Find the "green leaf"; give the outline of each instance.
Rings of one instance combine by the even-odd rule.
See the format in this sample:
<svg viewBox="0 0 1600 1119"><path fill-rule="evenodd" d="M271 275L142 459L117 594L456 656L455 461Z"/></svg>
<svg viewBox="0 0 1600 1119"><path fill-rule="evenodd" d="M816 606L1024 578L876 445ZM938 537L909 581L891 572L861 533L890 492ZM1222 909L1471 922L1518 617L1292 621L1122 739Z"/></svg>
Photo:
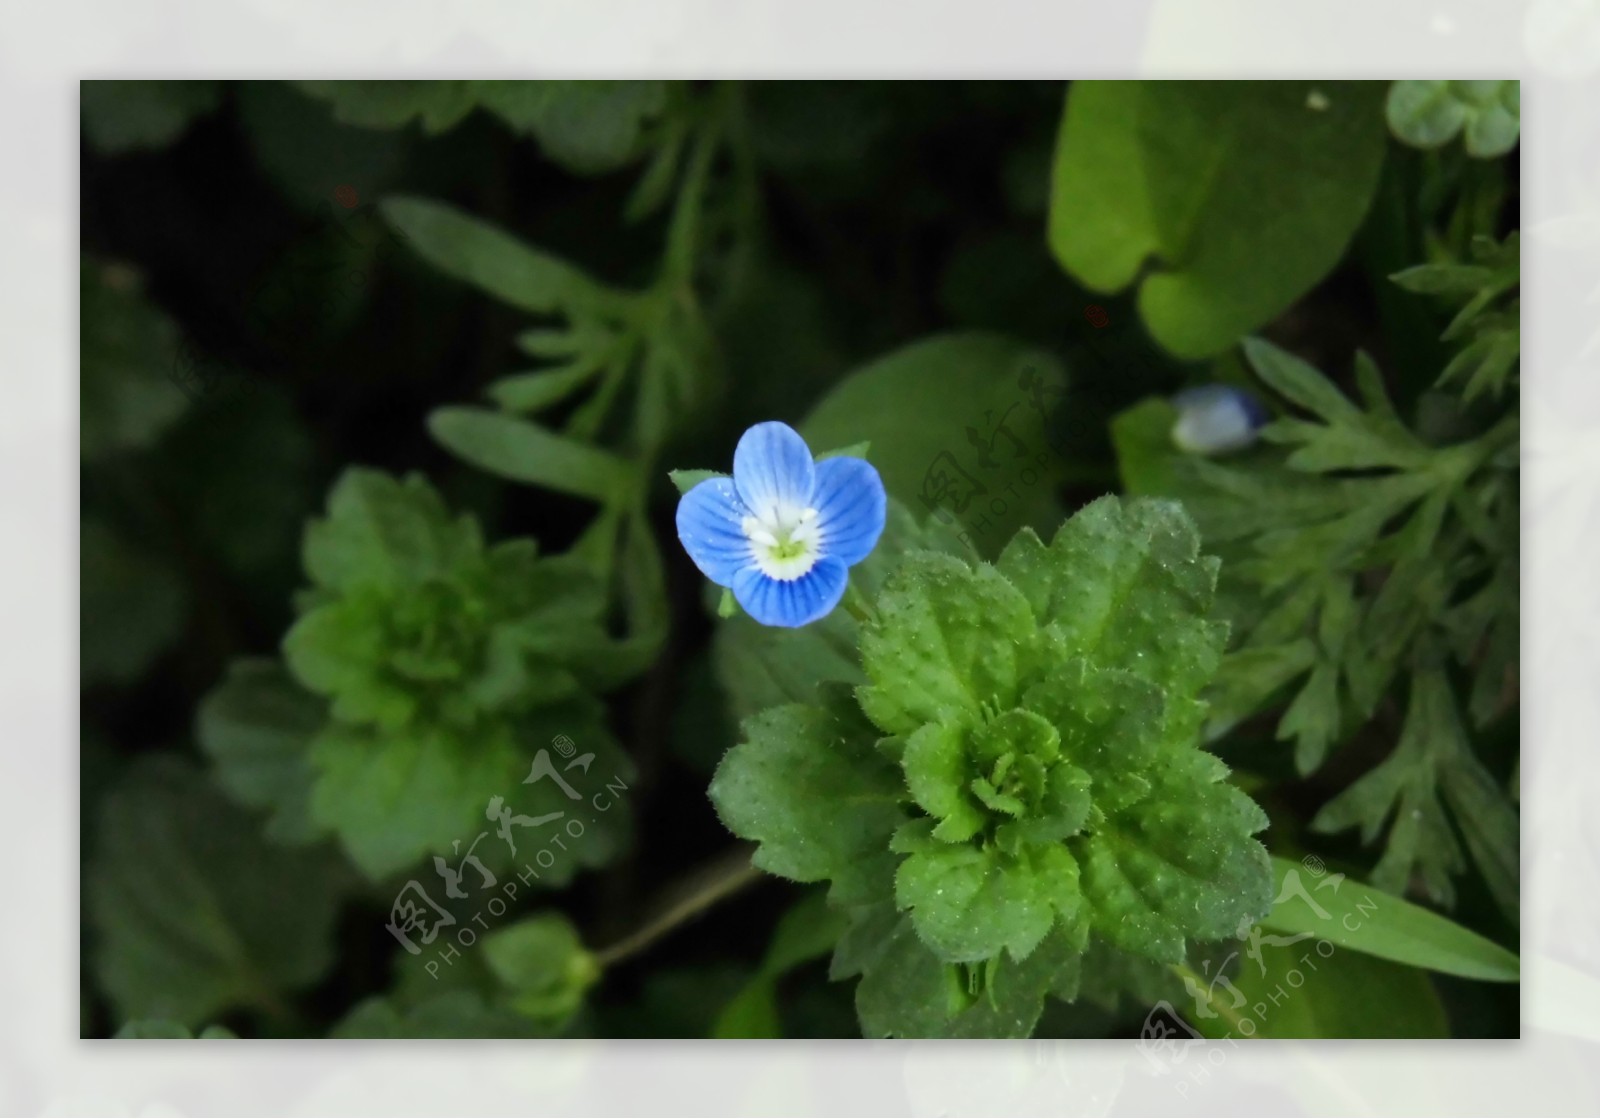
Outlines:
<svg viewBox="0 0 1600 1119"><path fill-rule="evenodd" d="M380 732L333 723L312 744L311 757L319 775L312 796L313 817L336 833L351 859L374 881L413 865L427 855L449 855L458 843L464 851L486 830L486 806L497 796L508 802L516 814L534 819L560 811L571 817L580 810L558 785L547 780L525 783L538 748L563 735L596 755L584 782L568 775L568 785L581 795L597 793L614 773L625 779L633 772L629 761L602 727L595 702L575 702L545 708L517 722L487 722L467 734L424 725L395 732ZM566 885L580 869L602 866L618 854L627 835L628 813L619 806L588 823L578 837L562 839L565 846L551 866L540 871L539 884L550 889ZM501 840L494 839L478 851L506 861ZM519 864L501 861L502 871ZM546 824L553 831L564 824Z"/></svg>
<svg viewBox="0 0 1600 1119"><path fill-rule="evenodd" d="M119 1040L180 1040L189 1039L212 1040L237 1039L237 1035L224 1026L206 1026L199 1034L194 1034L185 1026L173 1021L145 1019L127 1022L114 1036Z"/></svg>
<svg viewBox="0 0 1600 1119"><path fill-rule="evenodd" d="M1152 212L1143 169L1144 145L1140 130L1143 90L1138 82L1078 80L1070 85L1055 151L1048 217L1048 241L1063 266L1092 291L1117 292L1135 279L1146 259L1161 252L1161 236Z"/></svg>
<svg viewBox="0 0 1600 1119"><path fill-rule="evenodd" d="M1224 656L1212 689L1206 694L1209 709L1206 739L1214 741L1265 705L1270 698L1312 666L1316 658L1316 648L1309 639L1301 639L1280 644L1248 646Z"/></svg>
<svg viewBox="0 0 1600 1119"><path fill-rule="evenodd" d="M216 780L239 804L269 813L263 830L269 839L291 845L303 845L321 838L327 832L311 819L309 803L315 772L308 757L310 745L326 719L326 704L296 686L278 661L251 658L233 661L224 680L203 699L196 716L196 739L215 767Z"/></svg>
<svg viewBox="0 0 1600 1119"><path fill-rule="evenodd" d="M80 83L81 115L85 134L96 149L112 156L140 148L162 148L177 139L196 118L214 112L220 103L220 82L208 80L85 80Z"/></svg>
<svg viewBox="0 0 1600 1119"><path fill-rule="evenodd" d="M858 658L859 625L847 610L836 610L821 621L797 629L763 626L742 615L727 618L718 628L714 646L714 665L737 718L745 718L769 707L790 702L814 703L818 685L832 681L850 684L866 683ZM936 550L972 559L972 553L951 528L930 517L921 525L901 503L890 497L884 531L874 552L850 571L850 582L870 600L880 592L888 575L911 550Z"/></svg>
<svg viewBox="0 0 1600 1119"><path fill-rule="evenodd" d="M1266 814L1240 790L1224 781L1228 770L1218 759L1194 749L1167 754L1149 776L1152 788L1147 799L1119 809L1089 833L1069 839L1068 846L1081 867L1080 880L1093 930L1116 947L1170 963L1183 959L1185 939L1215 940L1236 936L1240 927L1265 912L1271 901L1267 853L1251 836L1267 826Z"/></svg>
<svg viewBox="0 0 1600 1119"><path fill-rule="evenodd" d="M552 408L594 380L603 371L597 362L576 362L560 368L503 377L491 383L487 390L489 397L502 409L511 413L532 415Z"/></svg>
<svg viewBox="0 0 1600 1119"><path fill-rule="evenodd" d="M997 333L961 332L927 338L872 361L844 378L818 403L799 429L811 447L846 447L868 439L873 460L888 493L921 517L932 515L956 527L979 552L991 554L1021 525L1053 523L1061 513L1052 490L1065 471L1065 460L1053 450L1044 422L1064 391L1065 374L1051 355Z"/></svg>
<svg viewBox="0 0 1600 1119"><path fill-rule="evenodd" d="M1026 599L992 567L981 564L975 571L956 557L938 553L913 553L890 578L877 602L877 615L867 623L861 638L862 665L871 684L859 690L861 705L872 720L888 734L909 734L925 723L976 718L985 704L1005 709L1016 705L1021 674L1033 652L1034 621Z"/></svg>
<svg viewBox="0 0 1600 1119"><path fill-rule="evenodd" d="M1050 246L1065 268L1092 290L1114 292L1132 282L1148 260L1156 264L1140 285L1139 311L1158 342L1182 358L1213 355L1287 309L1336 265L1364 216L1376 188L1385 147L1377 110L1384 87L1373 82L1076 82L1071 88L1056 151L1050 222Z"/></svg>
<svg viewBox="0 0 1600 1119"><path fill-rule="evenodd" d="M166 755L137 763L105 801L96 848L86 872L86 907L95 936L90 953L96 977L122 1020L158 1018L193 1027L230 1008L247 1007L280 1014L285 995L315 982L333 964L333 931L338 899L348 873L323 852L288 851L263 842L252 819L209 786L192 767Z"/></svg>
<svg viewBox="0 0 1600 1119"><path fill-rule="evenodd" d="M619 80L478 81L471 84L480 102L517 130L533 133L548 157L579 174L596 174L613 170L633 160L641 150L647 126L666 109L669 83L662 81Z"/></svg>
<svg viewBox="0 0 1600 1119"><path fill-rule="evenodd" d="M827 459L839 457L854 457L864 459L868 458L871 446L870 441L862 441L854 444L829 451L820 453L815 456L815 460L819 462Z"/></svg>
<svg viewBox="0 0 1600 1119"><path fill-rule="evenodd" d="M560 1032L579 1009L589 988L599 979L602 969L565 916L555 913L534 915L485 936L483 950L489 970L508 990L512 1007L550 1033Z"/></svg>
<svg viewBox="0 0 1600 1119"><path fill-rule="evenodd" d="M319 230L334 233L340 238L340 247L357 250L375 248L377 237L365 238L366 225L342 214L348 208L364 216L372 211L364 202L379 195L398 179L408 153L408 137L350 128L331 118L326 105L291 82L263 80L232 83L239 119L257 162L296 206L320 211ZM373 233L388 234L375 220ZM372 264L369 257L361 262L365 268ZM339 205L339 211L330 208L330 201Z"/></svg>
<svg viewBox="0 0 1600 1119"><path fill-rule="evenodd" d="M623 458L601 449L551 432L531 422L487 410L468 407L447 407L434 410L428 417L428 429L436 441L468 463L497 476L530 485L540 486L603 503L623 503L638 482L635 467Z"/></svg>
<svg viewBox="0 0 1600 1119"><path fill-rule="evenodd" d="M329 81L301 81L296 83L301 91L331 104L335 118L344 123L372 128L394 129L408 125L414 119L418 119L424 131L431 134L444 131L454 126L472 110L474 102L472 82L424 80L333 80Z"/></svg>
<svg viewBox="0 0 1600 1119"><path fill-rule="evenodd" d="M1114 416L1111 423L1111 437L1124 490L1131 495L1152 496L1171 496L1180 491L1173 463L1182 456L1172 442L1171 433L1178 417L1177 411L1167 399L1150 397Z"/></svg>
<svg viewBox="0 0 1600 1119"><path fill-rule="evenodd" d="M1394 82L1389 91L1385 112L1390 129L1397 138L1414 147L1430 149L1444 146L1465 130L1465 142L1467 153L1482 160L1506 155L1517 142L1520 129L1520 83L1516 81L1476 81L1408 80Z"/></svg>
<svg viewBox="0 0 1600 1119"><path fill-rule="evenodd" d="M674 470L669 472L669 478L681 496L684 495L703 482L715 478L727 478L729 475L710 470L696 469L692 470Z"/></svg>
<svg viewBox="0 0 1600 1119"><path fill-rule="evenodd" d="M1102 498L1079 511L1058 530L1048 549L1030 529L1019 533L1006 548L997 565L1002 575L1025 594L1039 623L1050 625L1058 660L1082 655L1100 667L1128 670L1188 694L1214 676L1225 637L1225 628L1207 619L1217 578L1218 561L1199 555L1199 535L1193 523L1177 503L1159 500Z"/></svg>
<svg viewBox="0 0 1600 1119"><path fill-rule="evenodd" d="M176 323L142 296L142 280L126 266L103 264L86 257L80 260L80 452L85 459L97 459L117 452L149 447L181 416L189 402L184 386L186 352Z"/></svg>
<svg viewBox="0 0 1600 1119"><path fill-rule="evenodd" d="M711 798L725 826L735 834L761 844L751 861L765 871L801 882L833 881L831 896L841 905L872 898L885 888L894 863L888 851L889 838L906 816L900 805L906 794L898 771L873 748L878 734L840 691L828 689L826 708L791 705L773 708L744 722L743 741L725 755L709 788Z"/></svg>
<svg viewBox="0 0 1600 1119"><path fill-rule="evenodd" d="M499 229L447 204L403 196L386 198L379 206L383 215L417 253L440 271L470 284L509 305L531 313L615 310L620 296L561 259L527 245Z"/></svg>
<svg viewBox="0 0 1600 1119"><path fill-rule="evenodd" d="M1332 426L1360 419L1360 410L1317 369L1289 352L1260 339L1247 337L1242 344L1245 355L1256 373L1266 385L1293 403L1315 414Z"/></svg>
<svg viewBox="0 0 1600 1119"><path fill-rule="evenodd" d="M846 924L846 915L828 905L823 891L810 891L779 920L757 973L728 1004L719 1015L710 1035L717 1038L774 1038L782 1036L776 997L776 987L779 979L801 965L826 955L832 951Z"/></svg>
<svg viewBox="0 0 1600 1119"><path fill-rule="evenodd" d="M1263 429L1262 437L1270 442L1300 444L1284 463L1291 469L1308 471L1361 470L1377 467L1427 468L1434 453L1395 418L1375 368L1363 356L1357 367L1365 395L1376 398L1372 413L1363 412L1314 367L1276 346L1254 337L1243 341L1244 352L1261 380L1287 399L1323 419L1323 424L1282 418Z"/></svg>
<svg viewBox="0 0 1600 1119"><path fill-rule="evenodd" d="M1237 1018L1251 1022L1248 1036L1273 1039L1356 1038L1448 1038L1449 1024L1443 1005L1425 973L1358 953L1335 950L1324 956L1311 939L1294 944L1254 946L1260 960L1243 959L1237 976L1212 988L1213 1011L1197 1013L1191 1024L1211 1038L1247 1036ZM1196 1007L1206 1005L1197 997Z"/></svg>
<svg viewBox="0 0 1600 1119"><path fill-rule="evenodd" d="M1277 727L1277 737L1282 740L1295 739L1295 769L1302 775L1310 774L1321 766L1340 731L1341 717L1338 686L1339 672L1335 663L1324 660L1316 662L1305 684L1281 717Z"/></svg>
<svg viewBox="0 0 1600 1119"><path fill-rule="evenodd" d="M407 1006L398 1006L390 999L374 997L362 1002L334 1027L329 1037L345 1039L482 1039L546 1037L534 1022L509 1008L493 1005L479 992L459 990L440 993Z"/></svg>
<svg viewBox="0 0 1600 1119"><path fill-rule="evenodd" d="M1014 960L1026 959L1050 931L1059 916L1069 924L1078 918L1083 904L1078 890L1079 869L1065 847L1054 844L1026 848L1019 858L997 849L931 840L922 820L903 829L896 841L896 849L910 852L896 874L896 903L909 912L920 939L941 959L950 962L983 961L1007 951Z"/></svg>
<svg viewBox="0 0 1600 1119"><path fill-rule="evenodd" d="M421 475L412 475L401 481L375 470L356 467L346 469L329 492L327 518L309 523L304 536L303 555L306 572L317 586L344 593L362 587L380 586L398 588L432 578L458 567L482 546L481 531L470 515L452 519L442 500Z"/></svg>
<svg viewBox="0 0 1600 1119"><path fill-rule="evenodd" d="M130 541L100 519L86 517L80 521L80 679L85 686L97 683L127 683L137 679L180 634L188 611L188 594L179 575L167 560Z"/></svg>
<svg viewBox="0 0 1600 1119"><path fill-rule="evenodd" d="M855 997L864 1038L1024 1038L1030 1036L1049 992L1068 999L1076 993L1083 943L1058 931L1021 962L1002 956L993 968L946 964L921 944L907 918L878 938L864 961L865 969Z"/></svg>
<svg viewBox="0 0 1600 1119"><path fill-rule="evenodd" d="M1324 876L1283 858L1272 859L1277 899L1260 924L1267 930L1293 934L1306 933L1337 946L1414 967L1483 981L1518 982L1521 966L1515 954L1440 915L1374 887L1336 875Z"/></svg>
<svg viewBox="0 0 1600 1119"><path fill-rule="evenodd" d="M1417 877L1433 900L1448 906L1455 899L1452 876L1464 868L1461 849L1439 793L1443 790L1471 853L1480 863L1493 895L1516 923L1518 888L1515 812L1470 751L1448 678L1437 667L1418 670L1413 676L1404 726L1393 754L1323 807L1311 823L1315 830L1333 832L1360 825L1363 842L1372 843L1392 815L1394 821L1384 853L1372 875L1375 886L1397 892Z"/></svg>

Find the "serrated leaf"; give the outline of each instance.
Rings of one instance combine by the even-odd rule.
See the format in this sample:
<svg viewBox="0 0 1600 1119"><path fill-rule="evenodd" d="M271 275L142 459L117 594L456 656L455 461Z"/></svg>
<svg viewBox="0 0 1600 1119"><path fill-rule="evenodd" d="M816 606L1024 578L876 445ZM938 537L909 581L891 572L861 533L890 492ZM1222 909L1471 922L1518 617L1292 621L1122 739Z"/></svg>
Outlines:
<svg viewBox="0 0 1600 1119"><path fill-rule="evenodd" d="M159 1018L192 1027L232 1007L277 1010L285 994L315 982L333 962L333 926L339 897L348 873L325 852L283 850L262 841L254 821L210 786L187 764L165 755L136 764L105 802L97 847L86 873L86 904L95 935L91 956L95 973L121 1019Z"/></svg>
<svg viewBox="0 0 1600 1119"><path fill-rule="evenodd" d="M489 971L506 989L511 1007L547 1032L560 1032L580 1008L588 990L600 978L601 967L586 947L568 919L557 912L530 916L486 935L482 948Z"/></svg>
<svg viewBox="0 0 1600 1119"><path fill-rule="evenodd" d="M105 264L84 256L80 261L80 452L86 460L150 446L174 423L189 405L190 376L180 332L173 320L143 296L140 277L125 266Z"/></svg>
<svg viewBox="0 0 1600 1119"><path fill-rule="evenodd" d="M488 721L463 732L426 724L383 733L338 723L329 724L312 744L311 757L319 776L312 795L313 817L336 833L351 859L374 881L415 864L428 855L446 856L493 832L486 806L499 796L519 815L535 820L559 812L573 816L582 802L582 784L596 791L615 773L627 779L632 765L600 724L597 702L573 700L512 721ZM565 886L580 870L604 865L619 852L628 832L628 811L620 805L593 819L577 836L562 833L565 848L537 880L545 889ZM581 782L574 774L564 779L579 797L574 800L557 782L527 779L538 750L562 735L596 756ZM514 866L501 838L486 842L477 854L502 872ZM546 821L546 828L557 829L564 824Z"/></svg>
<svg viewBox="0 0 1600 1119"><path fill-rule="evenodd" d="M666 108L669 83L657 80L519 80L473 82L473 92L483 105L519 131L531 132L549 157L578 174L596 174L615 169L638 156L647 125Z"/></svg>
<svg viewBox="0 0 1600 1119"><path fill-rule="evenodd" d="M1001 573L1026 595L1036 617L1060 639L1053 651L1057 659L1080 656L1099 667L1127 670L1187 693L1214 674L1226 632L1207 618L1216 582L1217 562L1199 555L1199 532L1178 504L1162 500L1102 498L1079 511L1059 529L1047 550L1029 529L1016 535L996 565Z"/></svg>
<svg viewBox="0 0 1600 1119"><path fill-rule="evenodd" d="M873 899L885 892L893 864L888 849L890 836L906 817L900 806L906 795L898 770L873 748L878 734L845 697L830 689L827 708L792 705L774 708L745 721L742 741L724 756L708 792L725 826L735 834L761 844L751 862L766 871L801 882L833 881L831 895L839 905Z"/></svg>
<svg viewBox="0 0 1600 1119"><path fill-rule="evenodd" d="M307 525L302 554L307 573L318 586L343 592L364 586L398 587L424 580L459 566L468 555L482 547L481 532L471 517L452 518L442 500L419 474L400 481L378 471L358 467L345 470L329 493L327 517Z"/></svg>
<svg viewBox="0 0 1600 1119"><path fill-rule="evenodd" d="M1083 940L1059 931L1021 962L1003 956L980 991L971 991L971 974L941 960L920 943L908 918L903 920L873 946L855 996L864 1038L1025 1038L1031 1034L1049 992L1070 999L1077 991Z"/></svg>
<svg viewBox="0 0 1600 1119"><path fill-rule="evenodd" d="M311 819L309 801L315 773L309 759L309 745L326 720L326 704L296 686L278 662L250 657L231 663L226 678L202 700L196 716L196 740L215 766L216 781L240 804L269 813L264 829L268 838L291 845L301 845L320 839L327 831Z"/></svg>
<svg viewBox="0 0 1600 1119"><path fill-rule="evenodd" d="M1267 826L1266 815L1244 793L1226 782L1227 768L1216 758L1193 749L1165 755L1149 776L1152 786L1149 798L1110 815L1104 824L1067 842L1081 868L1080 884L1094 932L1122 949L1171 963L1183 959L1185 939L1223 939L1236 936L1241 925L1258 918L1271 904L1271 882L1266 851L1252 836Z"/></svg>
<svg viewBox="0 0 1600 1119"><path fill-rule="evenodd" d="M1019 856L1006 855L997 848L929 840L924 822L908 825L897 839L897 849L911 851L897 871L895 896L898 907L909 912L919 937L941 959L949 962L982 961L1008 952L1013 960L1027 959L1059 918L1070 924L1078 919L1082 904L1078 889L1078 866L1064 847L1050 843L1029 847Z"/></svg>
<svg viewBox="0 0 1600 1119"><path fill-rule="evenodd" d="M889 734L909 734L925 723L976 718L985 705L1006 709L1015 706L1022 675L1032 654L1036 626L1026 598L991 566L982 563L975 570L951 555L920 553L911 555L889 579L861 636L862 667L871 683L858 691L862 707L876 724Z"/></svg>

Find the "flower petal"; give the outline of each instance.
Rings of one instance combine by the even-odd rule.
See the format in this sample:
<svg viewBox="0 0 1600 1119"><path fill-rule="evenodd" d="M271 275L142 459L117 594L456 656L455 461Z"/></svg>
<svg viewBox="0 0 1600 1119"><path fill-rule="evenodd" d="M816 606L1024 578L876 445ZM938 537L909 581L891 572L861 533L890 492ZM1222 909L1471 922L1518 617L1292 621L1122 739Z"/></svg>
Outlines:
<svg viewBox="0 0 1600 1119"><path fill-rule="evenodd" d="M771 579L753 565L735 575L732 589L738 602L753 619L766 626L799 627L821 619L836 607L843 595L848 581L847 565L834 557L825 556L805 575L793 580L783 581Z"/></svg>
<svg viewBox="0 0 1600 1119"><path fill-rule="evenodd" d="M748 511L740 499L732 479L718 476L699 483L680 499L676 515L676 522L679 539L696 566L716 584L731 587L738 572L754 563L750 541L743 532L742 522Z"/></svg>
<svg viewBox="0 0 1600 1119"><path fill-rule="evenodd" d="M886 494L878 471L864 459L841 455L816 463L816 487L812 503L817 510L822 555L836 557L851 567L866 558L876 545L885 525L886 513Z"/></svg>
<svg viewBox="0 0 1600 1119"><path fill-rule="evenodd" d="M804 441L789 425L774 421L755 424L741 437L734 454L733 475L739 496L752 513L761 517L774 517L776 509L787 508L803 509L810 504L815 483L813 456Z"/></svg>
<svg viewBox="0 0 1600 1119"><path fill-rule="evenodd" d="M1180 412L1171 434L1174 445L1182 451L1197 454L1216 454L1238 450L1255 443L1258 430L1268 418L1263 406L1249 393L1230 385L1212 384L1183 391L1172 397L1172 403Z"/></svg>

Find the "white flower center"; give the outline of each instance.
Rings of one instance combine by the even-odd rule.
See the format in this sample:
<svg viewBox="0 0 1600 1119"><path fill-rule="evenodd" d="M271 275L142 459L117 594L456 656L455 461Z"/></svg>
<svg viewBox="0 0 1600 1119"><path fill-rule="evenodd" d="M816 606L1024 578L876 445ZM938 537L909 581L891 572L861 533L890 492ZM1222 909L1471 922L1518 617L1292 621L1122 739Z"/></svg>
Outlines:
<svg viewBox="0 0 1600 1119"><path fill-rule="evenodd" d="M816 509L787 505L773 505L758 515L745 516L740 527L750 542L755 563L764 575L779 581L791 581L802 577L812 569L820 555L821 534Z"/></svg>

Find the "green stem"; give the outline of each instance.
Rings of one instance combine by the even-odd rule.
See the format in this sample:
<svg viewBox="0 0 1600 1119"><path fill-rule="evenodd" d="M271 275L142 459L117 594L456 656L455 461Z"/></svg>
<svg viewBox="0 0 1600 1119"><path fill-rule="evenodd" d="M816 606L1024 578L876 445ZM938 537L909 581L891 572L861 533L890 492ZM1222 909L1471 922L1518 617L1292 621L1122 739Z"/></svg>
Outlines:
<svg viewBox="0 0 1600 1119"><path fill-rule="evenodd" d="M724 899L737 893L764 877L763 873L751 864L751 848L741 845L693 873L683 883L668 891L667 899L637 929L594 955L601 969L611 967L641 953L659 940Z"/></svg>
<svg viewBox="0 0 1600 1119"><path fill-rule="evenodd" d="M841 604L846 610L859 624L864 625L877 620L877 614L875 608L860 590L857 584L852 581L847 586L846 592Z"/></svg>
<svg viewBox="0 0 1600 1119"><path fill-rule="evenodd" d="M1229 1023L1232 1029L1237 1030L1241 1028L1242 1018L1232 1007L1218 1000L1212 987L1185 964L1172 964L1169 969L1176 975L1192 984L1194 988L1205 992L1205 999L1215 1013Z"/></svg>

